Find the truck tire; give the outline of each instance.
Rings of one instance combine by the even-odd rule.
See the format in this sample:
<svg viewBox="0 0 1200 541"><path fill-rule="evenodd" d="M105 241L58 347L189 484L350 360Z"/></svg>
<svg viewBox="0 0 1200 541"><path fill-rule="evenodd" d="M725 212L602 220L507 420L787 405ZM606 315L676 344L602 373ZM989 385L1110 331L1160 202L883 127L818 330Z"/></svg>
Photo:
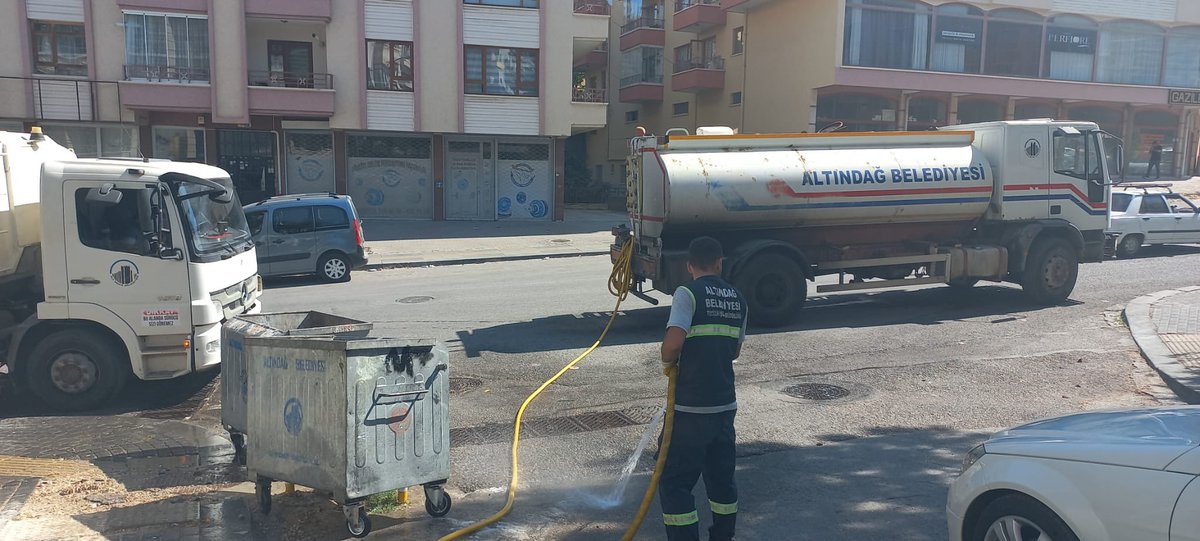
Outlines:
<svg viewBox="0 0 1200 541"><path fill-rule="evenodd" d="M807 284L802 268L792 259L776 253L765 253L753 257L746 266L734 279L734 285L747 301L749 313L749 322L754 325L768 328L786 325L795 319L805 302Z"/></svg>
<svg viewBox="0 0 1200 541"><path fill-rule="evenodd" d="M1143 236L1136 234L1131 234L1123 238L1117 248L1116 253L1119 258L1130 258L1140 251L1143 243Z"/></svg>
<svg viewBox="0 0 1200 541"><path fill-rule="evenodd" d="M1051 237L1037 241L1030 250L1022 277L1022 288L1031 299L1039 303L1057 304L1066 300L1074 289L1078 275L1078 257L1072 245L1062 238Z"/></svg>
<svg viewBox="0 0 1200 541"><path fill-rule="evenodd" d="M57 331L41 339L31 352L29 363L24 370L27 383L34 395L53 409L64 411L80 411L96 408L112 398L121 391L128 380L130 372L129 362L122 346L106 335L95 330L66 329Z"/></svg>

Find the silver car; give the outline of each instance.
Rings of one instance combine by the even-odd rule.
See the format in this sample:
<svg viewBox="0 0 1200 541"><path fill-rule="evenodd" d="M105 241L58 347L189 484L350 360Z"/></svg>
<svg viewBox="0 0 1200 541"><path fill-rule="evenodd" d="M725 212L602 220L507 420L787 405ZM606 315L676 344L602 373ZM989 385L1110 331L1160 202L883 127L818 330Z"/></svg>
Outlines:
<svg viewBox="0 0 1200 541"><path fill-rule="evenodd" d="M259 274L265 276L314 274L326 282L349 281L351 269L360 268L367 263L361 224L350 197L332 194L301 194L276 197L243 207L257 249Z"/></svg>

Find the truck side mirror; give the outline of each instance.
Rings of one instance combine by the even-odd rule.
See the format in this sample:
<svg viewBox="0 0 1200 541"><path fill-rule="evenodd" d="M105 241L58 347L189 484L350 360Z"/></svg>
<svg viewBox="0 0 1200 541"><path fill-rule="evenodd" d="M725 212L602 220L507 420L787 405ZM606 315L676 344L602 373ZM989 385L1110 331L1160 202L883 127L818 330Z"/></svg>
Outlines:
<svg viewBox="0 0 1200 541"><path fill-rule="evenodd" d="M123 195L121 191L116 189L113 183L106 183L99 187L89 189L84 199L89 203L104 206L114 206L119 204L122 200Z"/></svg>
<svg viewBox="0 0 1200 541"><path fill-rule="evenodd" d="M1125 160L1124 156L1123 145L1117 145L1116 150L1117 157L1116 162L1116 174L1120 181L1124 181L1124 168Z"/></svg>
<svg viewBox="0 0 1200 541"><path fill-rule="evenodd" d="M171 248L163 247L159 249L158 257L161 259L168 260L182 261L184 258L184 254L182 250L178 248Z"/></svg>
<svg viewBox="0 0 1200 541"><path fill-rule="evenodd" d="M210 200L219 203L224 204L229 204L232 200L232 196L231 192L227 189L209 195Z"/></svg>

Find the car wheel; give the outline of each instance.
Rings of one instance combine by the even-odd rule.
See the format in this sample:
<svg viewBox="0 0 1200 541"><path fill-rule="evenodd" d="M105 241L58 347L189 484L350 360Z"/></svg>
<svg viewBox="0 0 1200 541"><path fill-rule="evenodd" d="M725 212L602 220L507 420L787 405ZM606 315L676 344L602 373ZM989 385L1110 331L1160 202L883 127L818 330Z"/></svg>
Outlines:
<svg viewBox="0 0 1200 541"><path fill-rule="evenodd" d="M334 252L326 254L319 260L317 268L317 273L320 278L327 282L343 282L349 280L351 267L349 261L343 254Z"/></svg>
<svg viewBox="0 0 1200 541"><path fill-rule="evenodd" d="M1143 243L1143 239L1141 235L1131 234L1125 237L1118 246L1117 251L1117 256L1121 258L1127 258L1132 257L1139 252Z"/></svg>
<svg viewBox="0 0 1200 541"><path fill-rule="evenodd" d="M1039 501L1021 494L1010 494L998 498L987 505L974 525L969 541L1010 541L1019 540L1042 541L1079 541L1079 539L1059 516Z"/></svg>

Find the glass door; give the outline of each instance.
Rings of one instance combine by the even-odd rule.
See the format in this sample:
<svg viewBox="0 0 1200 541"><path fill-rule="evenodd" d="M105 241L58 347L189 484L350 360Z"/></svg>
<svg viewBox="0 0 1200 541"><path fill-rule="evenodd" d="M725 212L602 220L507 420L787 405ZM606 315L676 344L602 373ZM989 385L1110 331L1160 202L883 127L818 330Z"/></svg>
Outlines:
<svg viewBox="0 0 1200 541"><path fill-rule="evenodd" d="M270 86L282 86L296 88L313 88L313 56L312 43L303 42L269 40L268 45L268 65L270 73Z"/></svg>

